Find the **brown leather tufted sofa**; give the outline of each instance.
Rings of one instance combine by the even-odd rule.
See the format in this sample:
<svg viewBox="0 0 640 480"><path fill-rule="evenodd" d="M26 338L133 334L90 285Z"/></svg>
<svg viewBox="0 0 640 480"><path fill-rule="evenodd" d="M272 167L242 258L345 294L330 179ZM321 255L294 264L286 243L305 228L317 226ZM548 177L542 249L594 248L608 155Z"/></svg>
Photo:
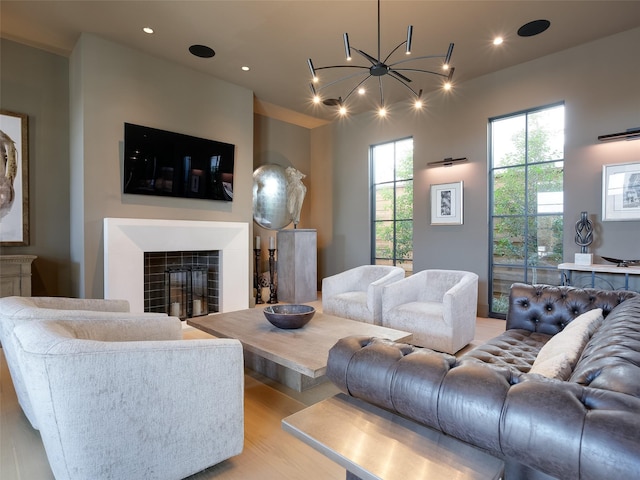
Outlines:
<svg viewBox="0 0 640 480"><path fill-rule="evenodd" d="M406 344L368 337L348 337L339 341L329 352L327 376L344 392L402 415L477 446L505 459L508 465L516 465L547 478L576 479L640 478L640 294L624 291L606 291L542 285L514 284L511 289L505 332L459 358ZM602 308L605 319L587 343L570 377L565 381L528 373L541 347L577 316L593 308Z"/></svg>

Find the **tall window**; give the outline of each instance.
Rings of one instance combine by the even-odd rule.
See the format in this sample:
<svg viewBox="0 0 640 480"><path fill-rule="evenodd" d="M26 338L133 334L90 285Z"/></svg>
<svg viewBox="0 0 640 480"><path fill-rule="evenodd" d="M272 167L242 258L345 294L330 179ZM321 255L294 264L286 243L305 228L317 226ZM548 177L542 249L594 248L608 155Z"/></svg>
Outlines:
<svg viewBox="0 0 640 480"><path fill-rule="evenodd" d="M564 105L560 104L519 113L490 120L490 272L490 316L504 317L507 310L509 289L513 282L559 284L559 273L556 267L563 259L563 182L564 148Z"/></svg>
<svg viewBox="0 0 640 480"><path fill-rule="evenodd" d="M392 142L373 146L370 153L372 177L372 234L373 238L372 249L372 263L378 265L395 265L404 268L408 275L413 272L413 138L408 138Z"/></svg>

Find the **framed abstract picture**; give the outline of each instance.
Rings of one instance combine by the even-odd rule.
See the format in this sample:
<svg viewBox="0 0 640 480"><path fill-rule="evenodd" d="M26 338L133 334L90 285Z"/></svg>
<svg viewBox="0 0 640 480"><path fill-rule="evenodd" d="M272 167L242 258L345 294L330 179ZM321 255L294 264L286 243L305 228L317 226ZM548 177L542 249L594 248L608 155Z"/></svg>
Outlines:
<svg viewBox="0 0 640 480"><path fill-rule="evenodd" d="M28 115L0 110L0 246L16 246L29 245L28 160Z"/></svg>
<svg viewBox="0 0 640 480"><path fill-rule="evenodd" d="M640 163L627 163L623 164L603 165L602 208L602 221L611 221L640 220Z"/></svg>
<svg viewBox="0 0 640 480"><path fill-rule="evenodd" d="M444 184L435 184L430 186L431 194L431 225L463 225L463 181L459 182Z"/></svg>

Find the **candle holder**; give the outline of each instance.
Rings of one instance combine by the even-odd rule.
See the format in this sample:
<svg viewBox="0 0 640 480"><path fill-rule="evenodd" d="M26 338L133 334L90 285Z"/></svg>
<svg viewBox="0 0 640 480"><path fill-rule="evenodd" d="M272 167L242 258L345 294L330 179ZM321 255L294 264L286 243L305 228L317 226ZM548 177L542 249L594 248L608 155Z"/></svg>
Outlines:
<svg viewBox="0 0 640 480"><path fill-rule="evenodd" d="M275 259L274 257L276 249L269 248L269 261L270 283L270 297L267 303L272 304L278 303L277 294L277 287L275 283Z"/></svg>
<svg viewBox="0 0 640 480"><path fill-rule="evenodd" d="M255 267L254 270L254 286L256 290L256 304L263 304L264 302L261 295L261 287L259 281L260 260L260 256L261 250L257 248L254 248Z"/></svg>

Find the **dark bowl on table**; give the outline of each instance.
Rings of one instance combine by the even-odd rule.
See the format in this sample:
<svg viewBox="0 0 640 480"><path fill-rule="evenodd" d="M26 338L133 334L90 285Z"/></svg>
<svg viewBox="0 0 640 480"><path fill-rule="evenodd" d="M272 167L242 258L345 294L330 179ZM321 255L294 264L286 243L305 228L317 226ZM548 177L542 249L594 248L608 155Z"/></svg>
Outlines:
<svg viewBox="0 0 640 480"><path fill-rule="evenodd" d="M285 304L281 305L268 306L264 308L264 314L268 321L275 326L282 329L295 329L303 327L305 325L311 320L315 313L315 309L313 307L306 305Z"/></svg>

